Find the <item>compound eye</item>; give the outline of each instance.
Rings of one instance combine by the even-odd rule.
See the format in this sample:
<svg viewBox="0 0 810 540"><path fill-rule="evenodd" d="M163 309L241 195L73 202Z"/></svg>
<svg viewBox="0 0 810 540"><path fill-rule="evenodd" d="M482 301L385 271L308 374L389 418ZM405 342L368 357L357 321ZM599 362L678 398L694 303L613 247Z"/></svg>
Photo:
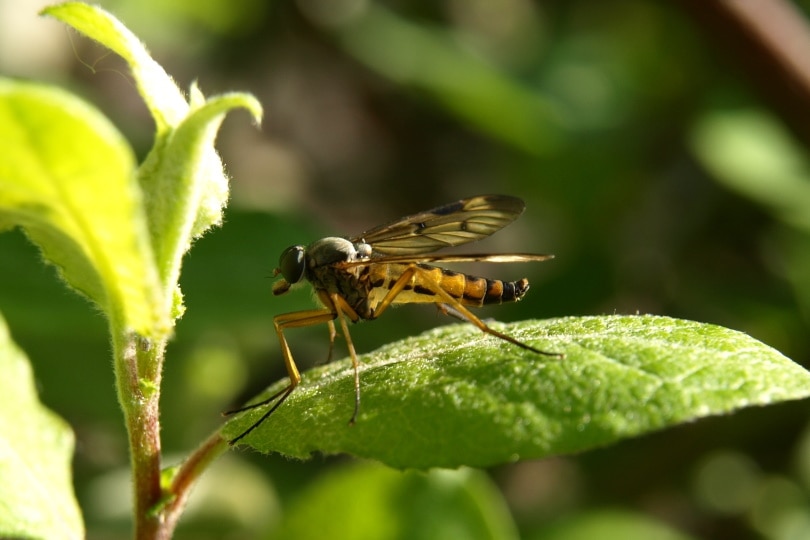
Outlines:
<svg viewBox="0 0 810 540"><path fill-rule="evenodd" d="M303 246L298 245L287 248L281 255L279 261L279 270L283 277L288 283L293 284L298 282L303 278L305 270L305 250Z"/></svg>

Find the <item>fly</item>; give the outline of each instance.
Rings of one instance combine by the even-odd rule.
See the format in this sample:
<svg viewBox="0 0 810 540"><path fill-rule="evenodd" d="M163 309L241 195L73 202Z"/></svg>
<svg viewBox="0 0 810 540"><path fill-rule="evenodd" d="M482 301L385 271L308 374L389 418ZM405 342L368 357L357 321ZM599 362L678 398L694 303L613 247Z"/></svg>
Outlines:
<svg viewBox="0 0 810 540"><path fill-rule="evenodd" d="M272 404L262 417L229 443L233 445L257 428L285 401L302 380L284 333L288 329L327 323L330 339L330 357L336 335L335 319L339 322L353 364L355 396L354 410L350 423L354 423L360 407L359 363L349 332L347 321L373 320L382 315L391 304L415 303L434 303L443 312L470 322L482 331L519 347L543 355L559 357L563 355L537 349L490 327L468 309L485 305L519 301L529 289L528 280L504 281L473 276L445 269L430 263L467 262L524 262L549 260L553 255L516 253L500 254L436 255L432 253L443 248L469 243L488 237L517 219L526 206L521 199L503 195L484 195L464 199L391 222L351 238L325 237L307 246L298 245L287 248L280 256L279 267L274 270L274 276L282 275L272 288L273 295L281 295L303 279L310 283L323 307L274 316L274 326L279 339L289 380L287 387L264 400L224 413L229 415Z"/></svg>

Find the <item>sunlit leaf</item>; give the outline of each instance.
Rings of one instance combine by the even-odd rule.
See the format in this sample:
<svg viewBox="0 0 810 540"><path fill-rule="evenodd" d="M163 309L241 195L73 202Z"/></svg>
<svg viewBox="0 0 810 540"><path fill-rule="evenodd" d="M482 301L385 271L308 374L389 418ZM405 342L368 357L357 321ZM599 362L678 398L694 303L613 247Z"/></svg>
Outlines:
<svg viewBox="0 0 810 540"><path fill-rule="evenodd" d="M228 198L228 179L213 144L220 124L225 114L233 108L243 107L249 110L258 122L262 113L261 107L253 97L246 94L233 93L206 100L196 85L192 85L188 100L134 34L113 16L100 8L77 2L70 2L46 8L42 13L61 20L120 55L129 65L138 88L156 123L156 132L154 146L138 171L138 179L143 192L143 204L161 283L172 289L178 280L182 257L191 245L192 239L201 235L209 228L221 223L223 210ZM176 317L182 312L179 291L170 290L162 297L173 305L170 309Z"/></svg>
<svg viewBox="0 0 810 540"><path fill-rule="evenodd" d="M348 424L353 408L353 376L347 360L305 373L303 383L266 423L239 442L260 450L306 459L313 452L354 454L404 468L480 466L586 450L703 417L727 413L747 406L767 404L810 396L810 374L777 351L740 332L706 324L655 316L606 316L530 321L498 327L521 340L546 351L565 353L564 359L542 356L486 336L467 325L446 327L392 344L361 358L362 405L355 425ZM225 437L236 437L266 410L261 407L231 421L224 429ZM277 391L284 382L270 388Z"/></svg>
<svg viewBox="0 0 810 540"><path fill-rule="evenodd" d="M220 223L228 195L228 180L213 146L217 131L226 113L237 107L244 107L250 110L258 120L262 109L253 97L243 94L233 93L213 97L206 101L201 100L177 126L164 144L154 149L142 167L141 178L149 201L147 210L153 234L153 244L161 274L166 282L173 283L179 278L180 260L191 244L192 238L199 236L212 226Z"/></svg>
<svg viewBox="0 0 810 540"><path fill-rule="evenodd" d="M66 2L45 8L41 13L55 18L71 26L78 31L106 46L124 59L130 66L139 91L146 103L156 123L158 134L175 125L187 114L189 106L181 91L160 65L151 56L141 41L117 19L99 7L79 2Z"/></svg>
<svg viewBox="0 0 810 540"><path fill-rule="evenodd" d="M4 149L0 162L0 226L22 226L28 235L41 249L46 258L58 267L65 280L97 303L107 315L129 328L145 333L158 325L159 319L154 310L157 303L158 284L149 246L147 229L140 202L140 192L134 175L135 165L131 149L118 131L100 113L84 102L62 90L34 84L0 80L0 138Z"/></svg>

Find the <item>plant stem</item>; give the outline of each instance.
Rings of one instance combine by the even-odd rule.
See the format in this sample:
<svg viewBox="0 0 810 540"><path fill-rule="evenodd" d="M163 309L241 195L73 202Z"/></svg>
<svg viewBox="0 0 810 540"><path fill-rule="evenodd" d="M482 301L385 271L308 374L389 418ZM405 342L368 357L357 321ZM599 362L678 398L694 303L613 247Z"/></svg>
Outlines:
<svg viewBox="0 0 810 540"><path fill-rule="evenodd" d="M217 431L199 446L180 467L174 477L169 490L173 498L163 511L164 521L163 528L166 539L170 538L184 507L193 485L200 475L210 464L214 460L228 449L227 441Z"/></svg>
<svg viewBox="0 0 810 540"><path fill-rule="evenodd" d="M114 342L119 400L123 408L129 436L131 465L133 480L135 540L170 540L194 483L211 462L228 449L227 441L216 431L180 466L166 494L161 487L161 449L159 415L159 403L161 375L166 340L151 341L131 333L114 333L118 338ZM170 499L163 508L159 507L168 495Z"/></svg>
<svg viewBox="0 0 810 540"><path fill-rule="evenodd" d="M122 406L129 437L130 457L133 479L135 540L152 540L160 537L161 521L152 511L161 499L160 472L161 472L159 410L160 382L165 340L156 343L131 333L113 332L114 339L116 376L119 401Z"/></svg>

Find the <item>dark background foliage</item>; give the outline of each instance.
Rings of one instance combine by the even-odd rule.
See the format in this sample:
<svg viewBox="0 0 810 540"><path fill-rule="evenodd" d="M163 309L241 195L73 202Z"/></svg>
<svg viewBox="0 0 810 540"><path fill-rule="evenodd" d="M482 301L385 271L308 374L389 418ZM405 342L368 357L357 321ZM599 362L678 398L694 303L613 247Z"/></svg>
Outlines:
<svg viewBox="0 0 810 540"><path fill-rule="evenodd" d="M749 333L802 364L810 365L810 260L808 171L804 148L810 137L809 46L805 3L709 2L454 0L427 3L363 0L236 1L102 1L146 42L155 57L184 88L195 78L207 95L236 89L255 93L267 111L261 131L237 114L227 119L218 145L232 178L232 198L224 226L199 240L186 259L182 281L187 309L168 352L162 415L164 452L179 457L221 423L219 412L248 398L285 374L271 317L311 305L308 291L273 299L270 277L282 248L326 235L347 235L412 212L482 192L522 196L528 207L520 221L474 250L552 252L557 258L541 265L482 267L471 270L509 279L528 277L533 287L525 301L483 313L501 320L609 313L652 313L715 323ZM707 420L583 455L502 466L491 471L526 538L556 519L608 506L637 510L696 536L719 538L784 538L773 531L809 530L806 404L794 403ZM15 339L32 358L43 400L71 423L77 433L76 483L91 538L127 537L126 442L114 391L104 320L86 302L58 282L21 233L0 235L0 307ZM67 85L107 113L143 155L151 144L151 122L122 63L95 45L36 15L37 5L0 4L0 72ZM244 453L224 459L199 488L177 537L241 537L232 531L269 529L268 507L285 504L323 470L343 463L346 458L323 458L300 463ZM429 308L405 307L352 332L360 352L446 322ZM326 359L327 330L318 327L290 333L297 359L306 367ZM751 155L702 135L723 118L734 121L725 135L744 139L753 154L777 156L756 171L747 166Z"/></svg>

